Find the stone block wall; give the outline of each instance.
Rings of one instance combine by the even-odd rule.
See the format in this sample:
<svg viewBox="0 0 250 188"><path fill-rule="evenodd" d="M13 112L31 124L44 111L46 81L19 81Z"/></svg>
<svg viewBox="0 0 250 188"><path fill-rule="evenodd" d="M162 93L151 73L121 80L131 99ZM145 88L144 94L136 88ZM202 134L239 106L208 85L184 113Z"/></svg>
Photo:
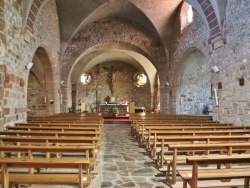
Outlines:
<svg viewBox="0 0 250 188"><path fill-rule="evenodd" d="M5 74L5 67L4 65L0 65L0 130L2 130L4 125L3 112L3 106L4 94L4 90Z"/></svg>
<svg viewBox="0 0 250 188"><path fill-rule="evenodd" d="M1 50L0 59L0 75L1 79L0 88L0 130L6 125L13 125L15 122L20 121L25 122L27 115L27 91L29 70L25 69L25 65L31 61L37 48L41 46L48 52L54 72L56 78L60 75L54 70L59 70L58 66L59 62L60 40L59 28L57 12L54 0L50 1L44 6L42 11L38 13L37 18L35 18L34 32L33 39L32 36L29 44L24 39L24 31L25 23L22 18L24 14L21 1L11 0L0 0L0 46ZM10 80L7 83L3 82L7 74ZM53 88L58 92L58 87L55 83ZM59 77L52 82L58 83ZM3 72L2 66L5 67ZM59 110L59 106L55 107ZM57 92L56 94L56 100L57 98Z"/></svg>
<svg viewBox="0 0 250 188"><path fill-rule="evenodd" d="M28 110L27 111L27 115L30 116L44 116L47 114L46 110L46 106L44 97L45 95L43 90L36 77L32 74L30 74L28 82L28 88L27 101L28 99L27 106Z"/></svg>
<svg viewBox="0 0 250 188"><path fill-rule="evenodd" d="M179 100L178 113L183 114L202 114L203 112L204 107L208 107L211 103L211 95L210 74L209 67L208 65L204 65L194 73L191 75L189 77L183 85L182 84Z"/></svg>
<svg viewBox="0 0 250 188"><path fill-rule="evenodd" d="M220 120L224 122L231 122L237 125L250 125L250 105L249 101L250 83L250 65L249 67L250 59L250 55L249 51L250 47L250 20L249 18L250 2L246 0L243 0L239 2L237 1L229 1L228 4L225 18L224 31L226 45L218 49L210 56L214 59L221 71L218 73L213 81L214 85L221 81L222 85L222 89L218 90L219 102L219 107L214 115L215 118ZM239 82L239 78L243 77L245 81L245 85L240 87Z"/></svg>
<svg viewBox="0 0 250 188"><path fill-rule="evenodd" d="M194 105L198 107L190 111L190 109L187 111L180 105L181 101L185 102L184 98L180 96L186 96L179 92L181 85L181 80L184 69L186 66L186 60L193 51L198 51L205 56L207 65L207 67L210 67L211 60L209 56L210 48L208 43L209 31L202 17L195 11L194 12L193 22L186 27L182 32L180 29L180 21L177 16L176 22L178 23L174 29L173 37L172 48L170 63L170 73L169 77L170 83L170 89L172 92L171 103L171 107L170 111L173 113L179 113L183 112L188 113L193 113L197 110L199 105ZM193 94L192 98L196 98L200 94L196 92L192 92ZM188 103L193 102L187 98ZM211 80L208 80L207 83L211 82ZM194 86L197 90L196 83ZM212 86L210 83L208 87ZM211 96L211 91L210 94Z"/></svg>
<svg viewBox="0 0 250 188"><path fill-rule="evenodd" d="M89 72L92 78L92 82L88 85L84 85L81 83L77 83L77 91L76 95L77 101L81 101L87 103L87 111L96 111L96 104L105 102L104 100L107 96L112 97L112 96L117 98L117 102L119 103L126 100L135 102L137 106L143 106L150 110L151 100L151 96L149 82L143 87L137 88L133 83L133 76L138 70L130 65L120 62L106 62L92 68ZM117 71L114 86L114 94L111 93L111 83L112 75L111 70Z"/></svg>
<svg viewBox="0 0 250 188"><path fill-rule="evenodd" d="M249 101L250 97L248 95L250 89L249 85L250 77L249 71L250 69L249 65L250 57L249 48L250 50L250 20L248 19L249 15L250 4L247 0L243 0L239 2L237 1L228 1L225 18L223 25L223 31L224 43L222 47L215 49L213 44L210 43L209 36L209 29L201 17L196 13L194 18L194 22L186 28L181 35L177 35L175 36L172 54L170 61L171 66L171 74L170 78L173 85L172 89L174 95L178 94L178 84L179 80L174 80L174 78L178 78L182 75L183 66L182 62L186 52L193 48L199 49L203 53L207 60L210 69L215 65L219 67L220 71L217 73L210 72L212 87L217 89L219 98L219 106L215 106L215 100L213 100L213 119L223 122L228 122L233 123L236 125L250 125L250 108ZM176 111L177 98L176 95L173 99L173 111ZM245 81L245 86L239 86L239 78L243 77ZM222 82L222 89L218 89L218 82Z"/></svg>
<svg viewBox="0 0 250 188"><path fill-rule="evenodd" d="M55 114L60 112L60 93L61 91L59 82L61 81L59 70L60 72L60 60L59 56L60 52L60 36L59 19L57 13L56 3L55 0L51 0L46 3L42 9L38 14L37 19L34 24L34 34L35 42L31 44L34 48L35 51L38 47L42 47L48 55L49 59L48 58L49 63L41 61L43 63L49 64L44 71L47 76L52 79L46 79L46 93L50 95L50 99L55 101L54 102L53 106L47 106L47 115ZM61 78L64 79L66 78Z"/></svg>

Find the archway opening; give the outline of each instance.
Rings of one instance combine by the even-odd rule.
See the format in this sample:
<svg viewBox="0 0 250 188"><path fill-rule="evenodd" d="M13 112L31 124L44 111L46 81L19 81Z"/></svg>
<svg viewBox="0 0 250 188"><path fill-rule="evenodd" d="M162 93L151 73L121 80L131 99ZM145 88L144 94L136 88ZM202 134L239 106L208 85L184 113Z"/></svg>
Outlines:
<svg viewBox="0 0 250 188"><path fill-rule="evenodd" d="M178 113L183 114L210 114L212 109L211 88L211 82L210 71L209 66L205 57L200 51L194 50L186 56L182 66L184 66L180 82L179 91L178 109Z"/></svg>
<svg viewBox="0 0 250 188"><path fill-rule="evenodd" d="M57 102L55 98L54 86L53 75L51 64L47 53L44 48L39 47L36 51L32 60L33 64L32 69L31 67L29 76L28 80L27 101L28 114L27 112L28 117L29 116L44 116L51 115L55 113L55 106Z"/></svg>
<svg viewBox="0 0 250 188"><path fill-rule="evenodd" d="M71 106L77 108L81 107L77 104L87 103L89 103L89 99L82 97L78 97L78 89L85 86L85 89L89 90L90 86L95 83L95 80L99 78L101 74L109 69L109 79L103 78L98 83L106 80L109 86L109 92L106 92L106 96L99 96L97 91L105 85L105 83L100 84L96 89L96 102L92 100L91 104L92 108L88 107L88 111L98 111L97 107L99 103L103 103L104 98L108 96L110 97L113 96L116 98L116 102L121 103L125 101L131 101L136 103L136 107L144 107L148 110L158 108L159 104L159 88L154 86L159 84L159 81L156 69L147 57L133 49L131 49L131 45L128 46L127 44L121 43L112 44L106 43L97 46L83 53L78 59L74 65L70 73L71 77L70 76L68 88L71 88L71 92L68 93L69 101L69 109ZM126 74L123 70L127 70L127 66L133 67L133 74L129 77L129 81L125 80L122 85L131 84L126 87L127 91L122 89L123 88L117 89L117 84L110 84L115 82L113 78L117 76L120 80L120 75L123 75L122 78L126 78L130 73ZM144 86L139 88L134 85L134 75L139 72L143 72L147 78L147 82ZM112 68L106 65L107 69L100 69L96 75L93 71L94 67L102 66L103 63L107 63L113 66L113 72L115 73L117 68L120 72L111 76ZM83 73L91 74L91 83L87 85L81 85L80 78ZM145 91L137 95L137 90L143 90L148 87L148 91ZM140 99L134 99L137 97L142 98ZM104 94L105 90L100 93ZM123 90L122 94L118 93ZM136 91L131 92L132 89ZM145 93L148 96L144 96ZM156 95L158 97L153 97Z"/></svg>

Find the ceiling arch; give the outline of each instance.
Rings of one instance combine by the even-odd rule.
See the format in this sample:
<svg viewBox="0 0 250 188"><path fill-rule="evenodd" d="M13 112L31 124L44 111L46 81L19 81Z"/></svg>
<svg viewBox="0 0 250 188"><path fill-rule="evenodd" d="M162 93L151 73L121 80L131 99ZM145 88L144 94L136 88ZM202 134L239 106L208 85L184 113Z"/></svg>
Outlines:
<svg viewBox="0 0 250 188"><path fill-rule="evenodd" d="M131 65L135 67L140 71L142 71L146 73L148 77L150 85L151 91L153 91L155 77L157 73L156 69L150 61L146 57L139 53L128 48L128 45L124 44L103 44L93 48L84 54L83 53L81 58L74 65L70 74L71 83L79 82L81 74L84 72L86 72L94 66L101 63L111 61L119 61L130 64Z"/></svg>
<svg viewBox="0 0 250 188"><path fill-rule="evenodd" d="M60 20L68 24L61 25L61 31L62 51L64 51L68 43L74 36L78 32L83 28L90 24L95 22L99 20L113 18L123 19L130 20L137 24L142 26L148 30L152 35L158 36L158 33L150 20L144 13L141 9L136 6L131 2L127 0L100 0L90 4L88 1L84 1L74 0L74 3L67 0L57 0L58 11ZM88 7L83 11L78 7ZM63 7L67 7L70 10L64 11Z"/></svg>
<svg viewBox="0 0 250 188"><path fill-rule="evenodd" d="M142 33L143 29L137 25L130 24L130 21L125 20L113 19L104 19L96 23L90 24L90 26L81 30L75 35L67 49L63 58L62 61L61 78L71 78L70 73L77 62L84 57L84 61L88 63L94 56L99 55L101 49L111 51L126 49L132 52L136 52L152 63L152 67L159 69L160 66L166 62L166 55L163 47L158 40L151 36L149 32ZM112 28L117 26L117 25L121 26L114 31ZM129 56L133 57L136 55L131 55Z"/></svg>

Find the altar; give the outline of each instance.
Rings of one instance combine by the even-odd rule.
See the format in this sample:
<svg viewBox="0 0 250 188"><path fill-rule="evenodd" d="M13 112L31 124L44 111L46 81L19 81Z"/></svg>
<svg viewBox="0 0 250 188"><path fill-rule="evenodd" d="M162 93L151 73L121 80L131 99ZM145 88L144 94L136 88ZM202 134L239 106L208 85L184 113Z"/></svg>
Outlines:
<svg viewBox="0 0 250 188"><path fill-rule="evenodd" d="M128 105L126 104L100 104L98 108L98 111L103 115L109 115L109 112L112 106L116 106L119 110L119 114L127 114L128 112Z"/></svg>

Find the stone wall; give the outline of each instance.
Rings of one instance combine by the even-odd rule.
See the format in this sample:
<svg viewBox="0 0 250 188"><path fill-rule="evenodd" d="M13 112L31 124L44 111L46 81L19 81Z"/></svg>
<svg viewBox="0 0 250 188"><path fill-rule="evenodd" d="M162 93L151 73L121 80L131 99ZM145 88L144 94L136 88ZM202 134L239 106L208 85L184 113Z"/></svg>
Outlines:
<svg viewBox="0 0 250 188"><path fill-rule="evenodd" d="M92 68L89 72L92 78L92 82L88 85L84 85L81 83L77 83L77 93L76 95L77 101L81 101L87 103L87 111L96 111L96 103L104 103L104 100L107 96L112 97L112 96L117 98L117 102L119 103L126 100L135 102L137 106L143 106L150 110L151 98L149 83L142 87L138 88L133 83L133 76L138 70L130 65L125 63L119 62L106 62L96 66ZM117 73L115 77L114 90L113 95L111 92L111 88L112 70Z"/></svg>
<svg viewBox="0 0 250 188"><path fill-rule="evenodd" d="M182 85L180 89L179 103L178 108L178 113L183 114L202 114L203 112L204 107L208 107L211 103L211 91L210 76L209 65L205 65L200 68L194 73L190 75L186 81Z"/></svg>
<svg viewBox="0 0 250 188"><path fill-rule="evenodd" d="M249 83L250 79L250 68L249 64L250 60L250 55L249 51L250 47L250 20L249 18L250 2L246 0L242 0L238 1L228 1L227 11L226 12L224 29L225 39L226 44L221 48L217 49L211 56L215 61L220 69L220 71L214 78L213 82L216 87L218 82L222 82L222 89L218 90L219 102L219 108L216 109L214 116L214 118L218 119L224 122L231 122L237 125L250 125L250 103L249 101L250 97L249 93L250 91L250 87ZM239 78L243 77L245 81L245 86L239 86Z"/></svg>
<svg viewBox="0 0 250 188"><path fill-rule="evenodd" d="M46 4L45 4L40 13L39 13L34 25L34 38L36 39L35 43L32 43L33 49L35 50L39 47L43 48L48 56L48 60L41 56L41 62L46 65L44 72L46 81L46 92L50 100L54 100L54 105L47 106L47 115L49 115L60 112L60 87L59 83L61 79L59 74L60 66L59 62L60 60L59 56L60 52L60 36L59 19L57 13L56 3L55 0L51 0ZM46 80L46 74L50 78Z"/></svg>
<svg viewBox="0 0 250 188"><path fill-rule="evenodd" d="M25 69L25 65L29 62L31 62L35 52L38 47L41 46L46 50L52 63L55 77L60 75L54 70L58 70L58 64L59 58L58 53L60 50L60 38L57 12L54 0L50 1L44 6L42 11L38 13L38 17L35 19L34 36L28 44L24 39L24 28L25 24L22 19L23 14L22 10L21 1L11 0L0 0L0 9L2 9L0 17L1 20L0 25L0 45L1 49L0 60L0 68L5 64L4 73L2 67L0 70L0 76L5 78L7 74L10 81L0 83L1 90L0 93L0 129L6 125L12 125L18 121L26 122L27 110L27 91L29 70ZM54 90L59 90L56 84L58 79L52 81L55 83ZM3 93L4 97L1 97L1 93ZM59 109L58 105L56 109Z"/></svg>
<svg viewBox="0 0 250 188"><path fill-rule="evenodd" d="M28 88L27 101L28 99L27 106L28 110L27 111L27 115L30 116L44 116L47 114L46 111L46 106L44 98L45 95L44 92L35 75L30 73L29 79L28 82Z"/></svg>
<svg viewBox="0 0 250 188"><path fill-rule="evenodd" d="M6 67L4 65L0 65L0 130L4 129L3 128L4 123L3 114L3 105L4 93L4 89L5 75L5 71Z"/></svg>
<svg viewBox="0 0 250 188"><path fill-rule="evenodd" d="M213 98L213 119L223 122L228 122L233 123L236 125L250 125L250 109L249 100L250 98L248 94L250 89L249 85L250 77L249 71L250 67L248 66L250 59L249 48L250 50L250 26L249 13L250 3L246 0L239 1L229 1L227 7L224 24L223 23L224 40L225 44L220 48L214 49L209 39L209 31L207 26L201 17L196 12L194 18L194 22L186 28L180 35L175 35L171 60L171 75L170 77L172 85L173 95L178 94L179 84L179 79L184 66L182 63L186 52L194 48L199 49L206 57L210 70L215 64L220 68L220 72L216 73L211 72L211 83L213 84L213 88L217 88L219 99L219 107L215 106L215 101ZM176 112L177 96L172 99L173 105L173 111ZM245 86L239 86L239 80L242 76L245 80ZM220 81L222 84L222 89L218 89L217 85ZM180 32L176 31L177 34Z"/></svg>
<svg viewBox="0 0 250 188"><path fill-rule="evenodd" d="M28 61L30 57L29 55L29 51L26 52L25 43L23 40L22 23L22 11L21 2L13 1L14 0L7 1L1 1L1 3L4 7L3 15L0 15L4 17L4 21L0 23L4 24L4 27L1 27L1 46L3 45L4 52L2 52L1 57L0 65L4 64L5 65L4 79L5 79L3 88L4 94L3 100L1 100L3 112L2 115L4 125L12 124L16 121L25 121L26 115L26 102L27 74L27 70L25 70L25 65Z"/></svg>
<svg viewBox="0 0 250 188"><path fill-rule="evenodd" d="M208 43L209 31L202 17L195 11L194 12L193 22L186 27L182 32L180 29L180 21L177 17L176 22L178 23L175 28L175 32L173 32L173 43L170 62L170 73L169 77L170 83L170 89L172 92L171 104L170 107L171 107L170 111L173 113L179 113L183 112L187 113L187 110L181 108L183 107L179 105L181 99L184 103L184 99L179 98L183 94L179 93L181 85L181 80L184 68L186 67L186 60L192 52L197 51L204 55L208 68L211 61L209 54L211 48ZM198 93L192 91L192 97L197 98ZM193 113L198 110L192 110L188 113ZM211 82L210 78L207 83ZM199 107L198 103L196 106ZM211 85L209 83L209 88ZM211 96L211 92L210 93Z"/></svg>

